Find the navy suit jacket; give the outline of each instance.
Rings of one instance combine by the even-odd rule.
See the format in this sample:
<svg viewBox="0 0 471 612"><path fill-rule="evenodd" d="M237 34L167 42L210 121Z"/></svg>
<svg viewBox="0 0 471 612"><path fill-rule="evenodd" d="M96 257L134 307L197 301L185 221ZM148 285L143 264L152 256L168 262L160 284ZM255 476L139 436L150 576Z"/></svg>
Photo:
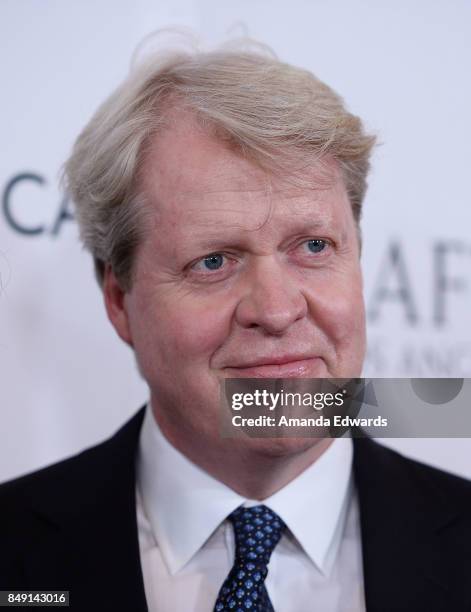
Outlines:
<svg viewBox="0 0 471 612"><path fill-rule="evenodd" d="M70 609L79 612L147 612L139 553L135 493L135 458L144 411L140 411L110 439L65 461L0 486L0 590L68 590L70 594ZM354 439L354 475L359 498L366 604L367 612L471 612L471 483L465 480L406 458L368 439Z"/></svg>

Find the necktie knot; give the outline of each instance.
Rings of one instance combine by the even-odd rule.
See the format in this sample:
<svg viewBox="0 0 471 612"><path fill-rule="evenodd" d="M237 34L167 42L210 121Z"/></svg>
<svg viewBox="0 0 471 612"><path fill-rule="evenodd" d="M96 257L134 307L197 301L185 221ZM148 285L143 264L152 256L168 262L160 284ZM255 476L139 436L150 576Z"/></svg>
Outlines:
<svg viewBox="0 0 471 612"><path fill-rule="evenodd" d="M228 518L233 524L236 546L236 559L251 562L257 565L266 566L275 547L279 541L286 526L279 516L267 507L263 505L252 506L247 508L241 507L237 508Z"/></svg>

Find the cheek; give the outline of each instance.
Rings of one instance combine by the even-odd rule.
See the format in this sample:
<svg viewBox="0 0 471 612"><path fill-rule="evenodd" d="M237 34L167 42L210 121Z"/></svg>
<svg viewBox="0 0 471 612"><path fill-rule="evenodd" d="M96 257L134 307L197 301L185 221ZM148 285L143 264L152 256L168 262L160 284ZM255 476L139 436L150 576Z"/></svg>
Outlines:
<svg viewBox="0 0 471 612"><path fill-rule="evenodd" d="M333 332L339 341L347 343L351 341L357 342L364 334L365 330L365 313L363 296L361 290L357 291L353 290L345 294L344 300L338 299L335 314L335 320L332 326Z"/></svg>
<svg viewBox="0 0 471 612"><path fill-rule="evenodd" d="M365 331L365 313L362 289L361 274L354 274L345 278L331 279L325 279L325 282L317 284L316 289L309 292L310 311L315 323L320 327L331 342L340 345L363 342Z"/></svg>
<svg viewBox="0 0 471 612"><path fill-rule="evenodd" d="M208 365L214 352L223 344L230 332L233 309L229 303L220 297L214 296L197 299L193 296L186 298L176 299L160 305L160 314L159 319L156 323L156 333L155 342L162 357L167 363L174 363L178 361L181 367L187 365L190 369L199 363Z"/></svg>

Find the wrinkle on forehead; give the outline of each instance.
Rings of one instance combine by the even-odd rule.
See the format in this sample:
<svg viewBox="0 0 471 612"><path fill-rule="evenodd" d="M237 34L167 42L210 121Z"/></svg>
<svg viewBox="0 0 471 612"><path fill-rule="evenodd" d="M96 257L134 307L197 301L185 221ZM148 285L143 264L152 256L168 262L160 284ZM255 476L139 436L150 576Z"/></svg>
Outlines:
<svg viewBox="0 0 471 612"><path fill-rule="evenodd" d="M185 223L192 226L195 230L215 228L241 230L249 232L256 232L261 230L273 221L279 221L286 225L297 225L309 223L314 227L325 228L334 222L334 215L332 210L317 206L312 202L302 201L292 202L288 209L284 206L276 206L284 200L268 197L262 206L259 198L256 207L251 208L246 201L236 207L232 206L222 209L220 205L212 207L205 204L203 208L196 205L188 207L185 212Z"/></svg>
<svg viewBox="0 0 471 612"><path fill-rule="evenodd" d="M328 184L324 183L320 187L317 182L309 187L292 186L286 179L281 180L268 175L263 176L263 184L259 178L260 185L249 189L245 184L237 188L231 187L210 186L204 189L194 189L180 190L172 195L174 209L184 211L185 219L197 225L206 226L223 222L235 227L251 230L260 229L275 216L301 217L314 215L318 218L330 218L333 214L329 206L326 210L325 204L326 198L342 197L341 184L338 194L328 192L337 190L334 177L331 172ZM279 206L286 203L290 206ZM230 177L227 182L232 183Z"/></svg>
<svg viewBox="0 0 471 612"><path fill-rule="evenodd" d="M295 226L308 221L314 226L325 228L334 222L339 223L338 213L332 205L326 206L326 198L330 201L347 199L342 182L336 182L336 173L330 168L327 182L319 186L318 182L308 187L293 186L289 180L276 178L266 174L263 186L253 189L210 189L202 193L193 191L181 192L178 196L179 204L185 208L185 219L197 228L205 229L224 226L229 229L238 229L254 233L262 229L273 220L278 220L283 223Z"/></svg>
<svg viewBox="0 0 471 612"><path fill-rule="evenodd" d="M217 159L212 166L210 172L204 177L205 181L203 186L195 188L191 173L186 169L181 170L173 185L175 193L179 199L216 195L239 195L244 194L251 195L278 196L284 199L296 199L308 196L314 200L318 199L323 193L332 189L339 182L343 182L338 166L338 162L332 158L322 160L300 170L284 175L276 175L260 168L242 158L237 158L234 166L225 158L219 166Z"/></svg>

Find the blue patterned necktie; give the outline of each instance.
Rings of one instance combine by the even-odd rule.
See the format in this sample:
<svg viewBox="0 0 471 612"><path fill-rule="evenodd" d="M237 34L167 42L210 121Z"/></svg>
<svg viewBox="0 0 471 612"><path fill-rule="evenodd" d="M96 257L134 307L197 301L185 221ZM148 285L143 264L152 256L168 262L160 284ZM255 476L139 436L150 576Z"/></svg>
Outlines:
<svg viewBox="0 0 471 612"><path fill-rule="evenodd" d="M213 612L274 612L264 581L268 572L268 563L273 550L279 541L286 526L277 514L264 505L258 505L249 508L239 507L228 517L234 526L235 541L236 547L234 564L220 591Z"/></svg>

